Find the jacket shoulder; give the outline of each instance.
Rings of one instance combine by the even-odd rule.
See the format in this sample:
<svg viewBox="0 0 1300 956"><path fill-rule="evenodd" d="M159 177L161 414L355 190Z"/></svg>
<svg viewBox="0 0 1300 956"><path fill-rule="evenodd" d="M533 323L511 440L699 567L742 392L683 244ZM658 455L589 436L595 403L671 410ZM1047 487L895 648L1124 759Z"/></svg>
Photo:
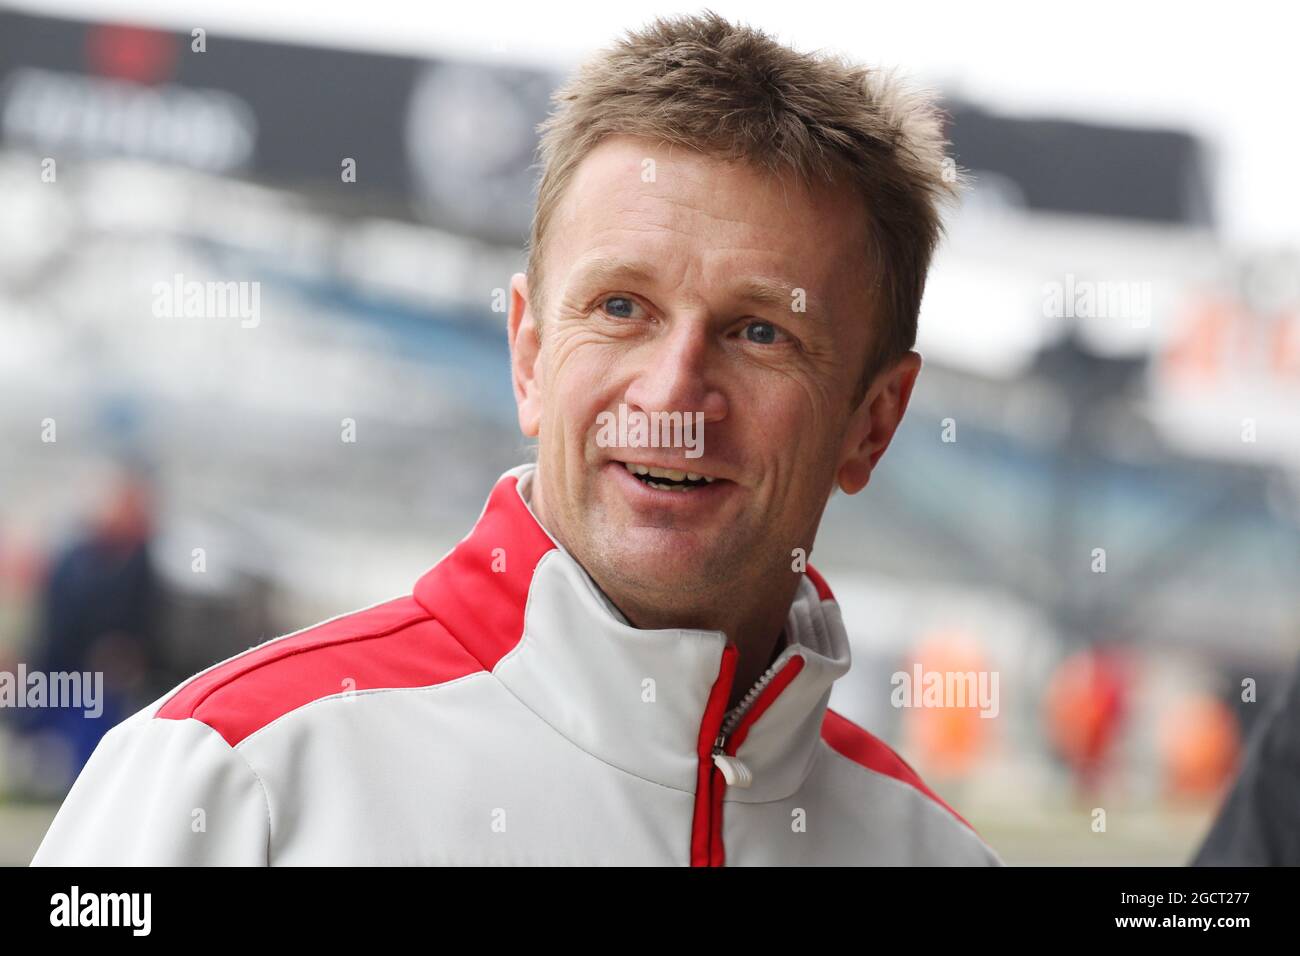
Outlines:
<svg viewBox="0 0 1300 956"><path fill-rule="evenodd" d="M353 611L262 643L195 675L171 692L152 713L153 720L198 720L216 730L232 747L285 714L325 697L370 690L430 686L459 678L483 668L411 594Z"/></svg>
<svg viewBox="0 0 1300 956"><path fill-rule="evenodd" d="M927 785L910 765L895 751L880 739L847 718L827 707L821 730L822 739L836 752L871 771L888 776L909 785L945 810L973 832L974 828Z"/></svg>

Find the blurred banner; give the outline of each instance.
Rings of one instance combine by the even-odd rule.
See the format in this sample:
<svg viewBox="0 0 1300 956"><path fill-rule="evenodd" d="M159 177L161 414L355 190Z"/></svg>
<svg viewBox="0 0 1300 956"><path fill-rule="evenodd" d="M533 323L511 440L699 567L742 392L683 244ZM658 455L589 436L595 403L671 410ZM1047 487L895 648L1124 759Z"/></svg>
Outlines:
<svg viewBox="0 0 1300 956"><path fill-rule="evenodd" d="M492 241L518 242L528 229L533 172L534 126L544 115L556 77L542 72L442 59L416 59L223 37L208 50L205 38L133 25L66 21L0 11L0 135L6 145L83 156L115 156L158 161L211 173L242 176L310 194L316 202L339 202L339 165L345 157L356 161L358 188L345 194L359 208L377 208Z"/></svg>

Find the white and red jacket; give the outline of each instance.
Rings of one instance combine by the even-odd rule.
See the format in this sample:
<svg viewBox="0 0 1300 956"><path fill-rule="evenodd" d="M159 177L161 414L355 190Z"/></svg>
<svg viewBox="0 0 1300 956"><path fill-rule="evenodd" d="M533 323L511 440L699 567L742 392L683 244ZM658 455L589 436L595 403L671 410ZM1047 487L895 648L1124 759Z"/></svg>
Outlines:
<svg viewBox="0 0 1300 956"><path fill-rule="evenodd" d="M472 532L416 583L412 593L269 641L205 670L107 733L76 781L37 852L32 864L597 864L708 866L790 864L1001 864L999 857L889 747L827 706L832 684L850 668L849 646L838 607L821 576L809 568L788 614L785 648L733 712L726 713L738 652L721 631L632 628L579 565L542 527L527 504L535 465L522 465L501 476Z"/></svg>

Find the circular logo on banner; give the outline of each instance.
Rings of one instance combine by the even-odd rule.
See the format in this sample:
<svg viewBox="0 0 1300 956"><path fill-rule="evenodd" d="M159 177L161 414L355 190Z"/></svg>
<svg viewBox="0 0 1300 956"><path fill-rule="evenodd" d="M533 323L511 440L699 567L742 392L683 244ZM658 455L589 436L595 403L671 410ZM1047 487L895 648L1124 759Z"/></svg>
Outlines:
<svg viewBox="0 0 1300 956"><path fill-rule="evenodd" d="M407 149L418 212L437 226L495 241L516 242L527 232L531 211L537 124L544 118L550 82L544 74L478 64L446 63L427 66L417 79L409 103L406 127Z"/></svg>

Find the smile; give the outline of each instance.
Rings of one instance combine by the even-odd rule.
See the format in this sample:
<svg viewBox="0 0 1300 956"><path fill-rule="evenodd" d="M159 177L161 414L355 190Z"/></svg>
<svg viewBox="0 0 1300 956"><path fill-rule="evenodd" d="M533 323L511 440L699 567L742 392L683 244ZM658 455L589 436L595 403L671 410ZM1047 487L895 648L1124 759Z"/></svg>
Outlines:
<svg viewBox="0 0 1300 956"><path fill-rule="evenodd" d="M647 486L660 490L686 492L714 483L714 477L698 473L648 466L634 463L622 462L623 467L631 474Z"/></svg>

